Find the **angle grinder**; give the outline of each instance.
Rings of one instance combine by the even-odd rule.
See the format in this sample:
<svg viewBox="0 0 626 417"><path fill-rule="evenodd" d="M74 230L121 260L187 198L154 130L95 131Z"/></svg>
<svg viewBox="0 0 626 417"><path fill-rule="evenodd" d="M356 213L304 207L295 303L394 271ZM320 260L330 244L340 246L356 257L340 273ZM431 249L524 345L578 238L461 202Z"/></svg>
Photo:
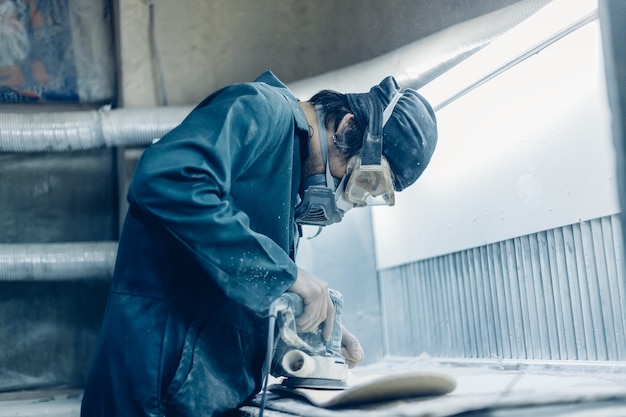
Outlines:
<svg viewBox="0 0 626 417"><path fill-rule="evenodd" d="M339 292L330 288L329 294L335 310L334 322L330 340L326 341L323 337L323 329L321 325L316 332L298 332L296 326L296 319L304 310L304 304L302 298L295 293L289 292L284 293L273 305L277 312L278 333L276 339L272 362L272 375L276 377L284 377L281 384L290 387L301 387L323 389L340 389L345 388L349 373L345 360L341 352L342 341L341 312L343 304L343 295Z"/></svg>

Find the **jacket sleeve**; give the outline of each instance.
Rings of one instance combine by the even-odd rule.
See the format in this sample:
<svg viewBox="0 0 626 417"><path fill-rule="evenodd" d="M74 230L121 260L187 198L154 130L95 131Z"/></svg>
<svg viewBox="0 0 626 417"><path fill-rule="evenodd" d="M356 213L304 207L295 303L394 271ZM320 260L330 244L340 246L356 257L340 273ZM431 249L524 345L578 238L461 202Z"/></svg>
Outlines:
<svg viewBox="0 0 626 417"><path fill-rule="evenodd" d="M179 126L145 150L135 172L128 194L129 203L138 207L161 224L192 253L206 271L207 277L213 279L230 298L260 314L265 314L271 302L289 287L296 278L297 267L285 250L268 237L252 231L247 214L237 209L233 204L230 192L231 184L252 165L259 156L270 151L276 151L289 130L293 135L293 115L281 108L272 108L272 100L268 100L254 87L244 85L225 89L211 96L197 107Z"/></svg>

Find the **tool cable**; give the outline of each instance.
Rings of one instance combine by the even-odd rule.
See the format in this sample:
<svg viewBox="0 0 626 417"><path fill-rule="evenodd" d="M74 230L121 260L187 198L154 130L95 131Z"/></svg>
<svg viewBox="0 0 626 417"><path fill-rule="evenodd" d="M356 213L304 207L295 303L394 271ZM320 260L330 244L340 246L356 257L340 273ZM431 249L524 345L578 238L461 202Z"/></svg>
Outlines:
<svg viewBox="0 0 626 417"><path fill-rule="evenodd" d="M264 367L264 377L260 407L259 417L263 417L266 402L268 383L274 347L274 332L276 319L279 311L283 311L289 307L288 301L282 296L281 296L270 305L268 325L267 348L266 357Z"/></svg>

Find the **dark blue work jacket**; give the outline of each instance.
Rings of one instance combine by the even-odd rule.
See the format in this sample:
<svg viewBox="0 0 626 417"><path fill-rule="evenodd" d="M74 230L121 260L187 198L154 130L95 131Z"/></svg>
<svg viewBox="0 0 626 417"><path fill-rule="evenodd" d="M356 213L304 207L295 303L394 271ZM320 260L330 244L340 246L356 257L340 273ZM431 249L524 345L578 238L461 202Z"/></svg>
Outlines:
<svg viewBox="0 0 626 417"><path fill-rule="evenodd" d="M121 234L114 277L95 355L84 393L81 413L82 417L165 416L213 416L236 407L259 390L266 348L267 312L270 303L294 283L297 272L293 259L298 232L294 219L294 208L297 202L303 149L307 147L308 123L296 98L272 73L267 72L252 83L236 84L216 92L199 104L179 126L145 150L137 166L128 194L130 207Z"/></svg>

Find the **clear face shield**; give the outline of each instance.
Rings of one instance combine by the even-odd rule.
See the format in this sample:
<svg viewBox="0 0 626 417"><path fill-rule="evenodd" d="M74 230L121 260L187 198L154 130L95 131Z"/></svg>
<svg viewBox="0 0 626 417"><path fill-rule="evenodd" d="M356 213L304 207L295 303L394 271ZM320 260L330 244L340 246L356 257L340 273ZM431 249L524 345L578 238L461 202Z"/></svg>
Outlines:
<svg viewBox="0 0 626 417"><path fill-rule="evenodd" d="M338 188L336 193L338 199L343 199L349 205L356 207L383 205L393 206L395 203L395 197L392 173L388 163L383 156L379 164L363 165L361 157L357 155L350 160L347 167L347 171ZM343 202L340 206L347 206Z"/></svg>
<svg viewBox="0 0 626 417"><path fill-rule="evenodd" d="M395 196L393 180L393 175L388 162L382 154L383 136L383 128L389 119L396 104L402 94L398 92L383 111L379 110L377 102L371 102L372 112L361 151L348 162L346 173L337 190L338 207L361 207L379 205L393 206L395 202Z"/></svg>

